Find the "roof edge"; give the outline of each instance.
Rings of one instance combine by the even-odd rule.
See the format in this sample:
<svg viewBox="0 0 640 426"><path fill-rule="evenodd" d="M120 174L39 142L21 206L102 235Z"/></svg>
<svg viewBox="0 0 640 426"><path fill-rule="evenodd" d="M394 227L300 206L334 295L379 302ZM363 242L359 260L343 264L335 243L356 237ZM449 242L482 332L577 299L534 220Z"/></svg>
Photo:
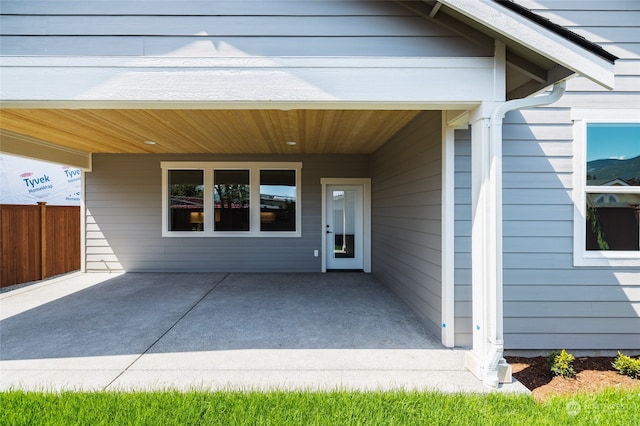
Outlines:
<svg viewBox="0 0 640 426"><path fill-rule="evenodd" d="M529 9L516 3L512 0L492 0L496 3L534 22L589 51L597 55L613 64L613 63L620 58L612 54L600 46L580 35L550 20L535 13Z"/></svg>
<svg viewBox="0 0 640 426"><path fill-rule="evenodd" d="M443 5L461 14L505 38L513 41L528 49L541 55L567 69L583 76L607 89L613 89L615 83L614 62L617 58L585 39L580 44L576 42L580 37L557 25L548 20L537 22L522 14L504 5L508 2L504 0L438 0ZM542 21L546 18L539 17ZM537 15L529 11L531 15Z"/></svg>

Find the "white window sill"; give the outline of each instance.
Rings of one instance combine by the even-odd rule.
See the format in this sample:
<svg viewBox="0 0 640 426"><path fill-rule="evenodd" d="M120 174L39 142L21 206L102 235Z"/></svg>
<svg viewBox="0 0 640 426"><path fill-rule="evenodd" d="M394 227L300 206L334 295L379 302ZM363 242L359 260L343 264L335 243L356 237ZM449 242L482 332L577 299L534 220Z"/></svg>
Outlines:
<svg viewBox="0 0 640 426"><path fill-rule="evenodd" d="M246 238L299 238L302 236L300 232L282 232L278 231L268 232L240 232L228 231L230 232L223 231L215 232L193 231L166 231L162 233L162 237L197 238L239 238L237 237Z"/></svg>
<svg viewBox="0 0 640 426"><path fill-rule="evenodd" d="M600 252L595 251L580 253L574 256L574 266L595 267L636 267L640 266L640 252L609 251L605 252Z"/></svg>

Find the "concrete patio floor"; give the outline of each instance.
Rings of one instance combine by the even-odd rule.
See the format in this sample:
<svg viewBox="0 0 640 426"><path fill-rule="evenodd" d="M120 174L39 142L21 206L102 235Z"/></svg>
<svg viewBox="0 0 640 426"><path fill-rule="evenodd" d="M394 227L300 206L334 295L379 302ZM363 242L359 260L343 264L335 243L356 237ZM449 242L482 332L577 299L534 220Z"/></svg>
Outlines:
<svg viewBox="0 0 640 426"><path fill-rule="evenodd" d="M379 390L400 389L437 390L447 392L485 392L490 391L463 367L464 351L444 348L422 325L400 300L371 275L359 273L295 274L201 273L179 274L158 273L90 274L77 273L0 294L0 390L14 389L37 390L107 390L200 389L204 390L237 389ZM529 392L516 381L499 388L500 392Z"/></svg>

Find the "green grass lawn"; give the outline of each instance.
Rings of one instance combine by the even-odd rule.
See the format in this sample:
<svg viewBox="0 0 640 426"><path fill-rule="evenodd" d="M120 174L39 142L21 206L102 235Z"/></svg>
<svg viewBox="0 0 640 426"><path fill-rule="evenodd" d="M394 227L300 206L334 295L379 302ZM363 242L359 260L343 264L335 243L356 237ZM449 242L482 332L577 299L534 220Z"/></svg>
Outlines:
<svg viewBox="0 0 640 426"><path fill-rule="evenodd" d="M640 392L627 392L609 390L593 395L582 395L552 399L542 404L535 402L530 396L493 394L481 395L410 392L258 392L150 392L146 393L102 392L73 392L49 393L14 391L0 393L0 425L262 425L435 425L439 424L542 425L574 424L593 425L640 425Z"/></svg>

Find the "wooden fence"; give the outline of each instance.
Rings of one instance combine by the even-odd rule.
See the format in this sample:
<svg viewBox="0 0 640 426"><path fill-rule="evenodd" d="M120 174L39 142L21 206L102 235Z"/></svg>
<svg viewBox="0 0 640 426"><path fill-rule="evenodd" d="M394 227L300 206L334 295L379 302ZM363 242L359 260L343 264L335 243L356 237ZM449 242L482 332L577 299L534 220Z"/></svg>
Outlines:
<svg viewBox="0 0 640 426"><path fill-rule="evenodd" d="M37 280L80 269L80 206L47 206L45 202L37 205L0 205L0 287Z"/></svg>

